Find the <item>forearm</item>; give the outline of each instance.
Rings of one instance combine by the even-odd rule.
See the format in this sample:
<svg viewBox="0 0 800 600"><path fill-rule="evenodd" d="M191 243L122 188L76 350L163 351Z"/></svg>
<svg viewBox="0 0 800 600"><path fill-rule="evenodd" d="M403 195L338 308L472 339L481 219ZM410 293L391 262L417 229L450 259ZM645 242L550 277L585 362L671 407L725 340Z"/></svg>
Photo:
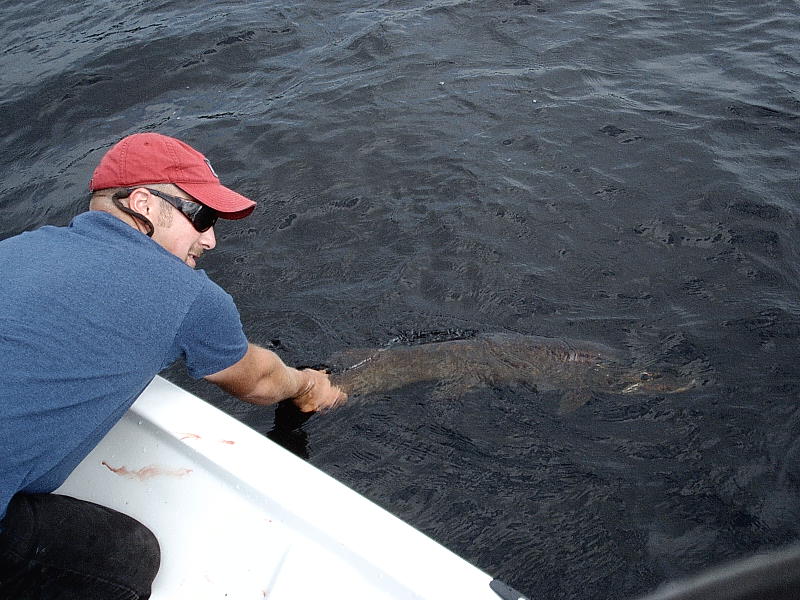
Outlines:
<svg viewBox="0 0 800 600"><path fill-rule="evenodd" d="M346 397L336 388L332 387L328 375L322 372L313 370L299 370L286 366L278 355L266 349L250 344L246 354L237 364L205 378L241 400L258 405L270 405L286 399L292 399L301 410L306 412L329 408L343 401Z"/></svg>
<svg viewBox="0 0 800 600"><path fill-rule="evenodd" d="M278 355L269 350L250 343L246 355L236 364L220 372L207 377L209 381L216 384L232 395L246 402L261 405L270 405L285 399L296 397L303 394L313 383L309 375L285 365Z"/></svg>
<svg viewBox="0 0 800 600"><path fill-rule="evenodd" d="M248 389L241 390L237 397L242 400L253 404L264 405L270 405L285 399L295 398L306 392L313 384L313 380L305 373L286 365L276 353L252 344L250 348L255 365L253 374L254 385Z"/></svg>

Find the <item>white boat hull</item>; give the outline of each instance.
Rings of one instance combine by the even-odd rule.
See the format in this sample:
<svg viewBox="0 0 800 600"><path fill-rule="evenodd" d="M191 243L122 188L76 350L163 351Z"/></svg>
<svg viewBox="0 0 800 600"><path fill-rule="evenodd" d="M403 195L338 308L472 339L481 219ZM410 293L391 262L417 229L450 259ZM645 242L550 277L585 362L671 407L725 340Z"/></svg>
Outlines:
<svg viewBox="0 0 800 600"><path fill-rule="evenodd" d="M162 566L153 586L153 600L250 599L256 600L365 599L499 599L489 586L492 578L397 518L248 427L158 376L124 417L56 492L100 503L135 517L156 533L162 547Z"/></svg>

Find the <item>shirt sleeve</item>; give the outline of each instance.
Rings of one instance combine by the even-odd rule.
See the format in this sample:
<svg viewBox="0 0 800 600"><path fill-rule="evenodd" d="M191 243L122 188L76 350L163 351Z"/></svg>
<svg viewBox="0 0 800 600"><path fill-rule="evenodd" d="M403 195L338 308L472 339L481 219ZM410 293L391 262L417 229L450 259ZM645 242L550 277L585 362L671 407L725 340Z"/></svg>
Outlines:
<svg viewBox="0 0 800 600"><path fill-rule="evenodd" d="M177 333L176 343L184 358L189 375L197 379L213 374L231 366L243 358L248 348L248 342L243 330L238 311L231 296L214 283L209 280L190 307Z"/></svg>

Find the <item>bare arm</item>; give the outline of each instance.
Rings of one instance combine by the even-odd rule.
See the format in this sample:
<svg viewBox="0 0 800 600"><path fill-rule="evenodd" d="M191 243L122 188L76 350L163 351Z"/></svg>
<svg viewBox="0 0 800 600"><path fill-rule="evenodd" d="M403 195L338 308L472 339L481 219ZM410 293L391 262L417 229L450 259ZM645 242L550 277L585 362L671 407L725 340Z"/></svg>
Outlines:
<svg viewBox="0 0 800 600"><path fill-rule="evenodd" d="M345 400L345 395L337 388L333 387L326 373L309 369L299 370L286 366L277 354L250 343L247 353L240 361L228 368L206 377L210 381L241 400L258 405L268 405L291 398L301 411L309 412L333 407Z"/></svg>

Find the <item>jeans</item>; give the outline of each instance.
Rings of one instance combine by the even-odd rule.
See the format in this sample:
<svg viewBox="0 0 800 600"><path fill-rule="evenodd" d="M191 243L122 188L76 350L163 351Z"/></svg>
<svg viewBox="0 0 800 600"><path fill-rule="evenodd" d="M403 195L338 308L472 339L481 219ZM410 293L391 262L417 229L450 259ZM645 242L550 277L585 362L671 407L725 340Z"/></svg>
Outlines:
<svg viewBox="0 0 800 600"><path fill-rule="evenodd" d="M0 600L144 600L150 597L150 588L160 565L160 550L155 536L142 524L128 516L103 506L69 497L51 494L21 494L14 495L0 527Z"/></svg>

